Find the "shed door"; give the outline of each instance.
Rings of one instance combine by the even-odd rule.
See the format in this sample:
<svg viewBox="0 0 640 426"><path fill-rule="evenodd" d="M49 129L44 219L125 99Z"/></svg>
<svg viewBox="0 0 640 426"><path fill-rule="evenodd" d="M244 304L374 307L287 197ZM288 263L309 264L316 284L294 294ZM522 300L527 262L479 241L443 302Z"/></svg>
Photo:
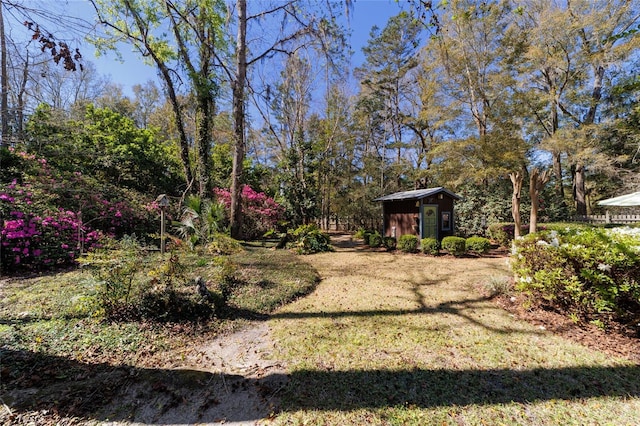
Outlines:
<svg viewBox="0 0 640 426"><path fill-rule="evenodd" d="M437 211L437 206L424 205L423 208L422 233L422 238L433 238L437 239L437 226L438 228L437 220L438 216Z"/></svg>

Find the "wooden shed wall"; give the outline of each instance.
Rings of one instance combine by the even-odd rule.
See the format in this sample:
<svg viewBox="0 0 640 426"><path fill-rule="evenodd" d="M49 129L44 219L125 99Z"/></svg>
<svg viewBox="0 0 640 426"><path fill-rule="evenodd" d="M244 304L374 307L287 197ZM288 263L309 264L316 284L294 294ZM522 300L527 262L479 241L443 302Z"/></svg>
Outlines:
<svg viewBox="0 0 640 426"><path fill-rule="evenodd" d="M416 207L416 200L411 200L405 201L384 202L384 224L385 236L392 236L393 228L396 227L395 234L396 237L407 234L419 235L419 207Z"/></svg>

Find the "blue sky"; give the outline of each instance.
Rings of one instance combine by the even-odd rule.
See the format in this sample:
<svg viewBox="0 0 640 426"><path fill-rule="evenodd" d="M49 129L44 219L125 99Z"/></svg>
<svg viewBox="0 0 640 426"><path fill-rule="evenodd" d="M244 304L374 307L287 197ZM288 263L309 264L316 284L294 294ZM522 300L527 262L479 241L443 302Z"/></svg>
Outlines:
<svg viewBox="0 0 640 426"><path fill-rule="evenodd" d="M361 48L366 45L372 26L376 25L381 28L385 26L389 18L399 13L401 9L398 2L394 0L355 0L353 9L350 13L351 43L354 54L352 61L352 68L362 65L363 59ZM156 80L156 72L154 67L144 65L138 57L125 47L121 52L124 62L119 62L113 53L99 58L94 57L90 51L84 53L85 58L95 64L100 74L110 76L111 80L123 86L124 94L130 94L132 85L144 83L149 80ZM93 9L86 1L72 1L68 2L73 8L86 14L91 13Z"/></svg>

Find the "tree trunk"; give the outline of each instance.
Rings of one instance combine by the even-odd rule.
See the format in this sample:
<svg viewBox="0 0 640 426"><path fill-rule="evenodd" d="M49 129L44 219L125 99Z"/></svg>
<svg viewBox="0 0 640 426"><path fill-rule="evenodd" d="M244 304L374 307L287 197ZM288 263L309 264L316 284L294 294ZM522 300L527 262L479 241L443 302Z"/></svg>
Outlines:
<svg viewBox="0 0 640 426"><path fill-rule="evenodd" d="M593 65L594 79L591 98L591 104L584 120L582 124L587 126L595 123L597 109L602 97L602 88L605 72L603 65ZM574 183L574 198L576 206L576 215L587 215L586 194L586 186L585 165L580 162L575 166Z"/></svg>
<svg viewBox="0 0 640 426"><path fill-rule="evenodd" d="M0 146L9 146L9 127L8 94L9 87L8 84L8 77L7 72L8 70L7 59L6 38L3 15L3 2L0 0L0 74L0 83L1 87L0 102L1 137Z"/></svg>
<svg viewBox="0 0 640 426"><path fill-rule="evenodd" d="M510 179L512 182L513 187L512 202L512 216L514 220L515 225L514 230L514 239L520 238L521 234L521 227L520 204L521 192L523 184L524 176L522 171L517 171L519 172L510 173Z"/></svg>
<svg viewBox="0 0 640 426"><path fill-rule="evenodd" d="M580 216L587 215L586 197L585 180L585 169L583 164L578 163L575 167L574 182L574 194L576 206L576 214Z"/></svg>
<svg viewBox="0 0 640 426"><path fill-rule="evenodd" d="M539 206L539 197L541 191L550 179L549 170L545 170L541 174L539 168L533 168L530 173L529 193L531 200L531 205L529 229L529 233L535 233L537 230L537 222Z"/></svg>
<svg viewBox="0 0 640 426"><path fill-rule="evenodd" d="M238 26L238 30L236 46L236 75L232 83L233 101L234 136L235 138L232 169L231 202L230 220L231 234L232 238L242 239L241 230L242 220L241 201L243 174L243 164L245 153L245 146L244 123L245 116L244 105L244 94L247 66L246 52L247 48L246 41L247 18L246 13L246 0L237 0Z"/></svg>
<svg viewBox="0 0 640 426"><path fill-rule="evenodd" d="M210 184L210 168L209 154L210 150L209 146L210 142L210 103L209 99L201 94L199 94L196 116L197 140L197 146L198 154L197 163L198 193L202 199L211 197Z"/></svg>

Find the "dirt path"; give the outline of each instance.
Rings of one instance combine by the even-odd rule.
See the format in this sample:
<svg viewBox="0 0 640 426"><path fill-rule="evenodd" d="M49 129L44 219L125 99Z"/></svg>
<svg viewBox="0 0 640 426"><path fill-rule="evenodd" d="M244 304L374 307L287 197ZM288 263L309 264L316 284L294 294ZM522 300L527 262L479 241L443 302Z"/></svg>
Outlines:
<svg viewBox="0 0 640 426"><path fill-rule="evenodd" d="M103 425L135 425L160 424L173 425L184 424L215 425L220 424L241 426L258 424L259 420L269 418L278 408L278 393L286 383L285 366L270 358L273 347L268 323L253 323L237 332L219 337L193 350L177 369L160 372L157 378L153 373L148 377L143 373L111 404L112 414L106 412L100 413L97 417L104 420ZM107 421L111 417L127 417L117 421Z"/></svg>

